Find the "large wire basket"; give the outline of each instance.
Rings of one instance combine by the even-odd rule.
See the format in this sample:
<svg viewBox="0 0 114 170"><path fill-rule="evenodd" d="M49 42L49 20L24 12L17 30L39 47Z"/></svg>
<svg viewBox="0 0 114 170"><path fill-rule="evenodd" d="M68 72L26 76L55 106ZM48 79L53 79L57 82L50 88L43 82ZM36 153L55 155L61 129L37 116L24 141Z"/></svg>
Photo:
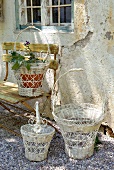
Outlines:
<svg viewBox="0 0 114 170"><path fill-rule="evenodd" d="M64 76L68 73L70 73L76 71L80 71L83 69L71 69L60 76L57 80L54 87L53 92L53 114L54 118L61 130L65 143L65 151L68 156L75 159L82 159L90 157L94 152L94 146L97 133L102 122L105 116L105 110L106 100L104 97L103 100L102 107L98 106L94 104L88 103L78 103L78 101L73 102L68 104L62 104L58 106L56 104L56 96L57 92L56 89L57 81L58 83L61 78L63 81L63 76ZM70 98L70 94L67 94L69 97Z"/></svg>

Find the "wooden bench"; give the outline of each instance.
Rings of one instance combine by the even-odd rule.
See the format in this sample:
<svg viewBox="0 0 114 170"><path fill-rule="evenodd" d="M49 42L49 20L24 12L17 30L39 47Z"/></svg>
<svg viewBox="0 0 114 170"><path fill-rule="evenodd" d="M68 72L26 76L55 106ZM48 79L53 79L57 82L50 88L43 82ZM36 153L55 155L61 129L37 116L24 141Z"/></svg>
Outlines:
<svg viewBox="0 0 114 170"><path fill-rule="evenodd" d="M4 81L0 81L0 105L9 111L9 112L14 113L16 113L10 108L12 107L22 110L22 112L26 111L25 109L19 108L19 107L15 105L19 103L26 107L26 108L28 112L33 112L35 113L34 107L30 106L27 102L29 100L35 99L37 97L24 97L19 95L18 92L18 85L11 82L7 82L8 74L8 70L9 64L8 60L9 56L9 52L12 50L14 50L14 47L15 43L13 42L5 42L2 44L2 48L5 52L5 55L3 55L3 60L6 64L6 72L5 76ZM44 44L30 44L31 53L32 52L36 52L41 53L39 52L43 51L43 53L47 53L48 49L49 46L50 48L50 54L52 54L54 58L55 61L56 59L56 55L57 55L59 50L59 46L55 44L48 44L50 45ZM24 47L23 43L16 43L16 51L24 51L25 49L25 45ZM54 82L56 79L56 70L54 70ZM42 95L46 94L44 95L48 97L52 94L48 93L45 93ZM6 128L2 125L0 125L0 126ZM40 95L39 97L41 97Z"/></svg>

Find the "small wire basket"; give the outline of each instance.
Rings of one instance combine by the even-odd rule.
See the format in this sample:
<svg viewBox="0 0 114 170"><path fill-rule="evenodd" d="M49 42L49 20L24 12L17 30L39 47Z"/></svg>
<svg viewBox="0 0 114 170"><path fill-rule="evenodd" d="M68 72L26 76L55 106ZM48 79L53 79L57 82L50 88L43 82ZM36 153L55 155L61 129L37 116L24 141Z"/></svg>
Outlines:
<svg viewBox="0 0 114 170"><path fill-rule="evenodd" d="M52 94L53 96L53 113L54 118L61 130L65 143L65 151L68 156L75 159L82 159L90 157L92 155L93 155L94 150L94 146L97 133L100 126L105 116L105 113L106 99L104 96L103 100L103 104L102 107L89 103L78 103L77 101L70 103L58 105L56 105L56 96L57 92L56 87L58 81L59 84L59 80L62 79L62 81L64 81L63 78L66 74L76 71L82 71L82 69L71 69L60 76L55 83ZM70 94L67 94L69 97L70 98Z"/></svg>
<svg viewBox="0 0 114 170"><path fill-rule="evenodd" d="M25 156L28 160L33 161L42 161L47 158L49 146L55 132L55 129L52 127L48 125L43 123L41 120L38 109L38 102L36 102L36 124L28 124L21 126L21 133L23 138L23 142L25 147Z"/></svg>

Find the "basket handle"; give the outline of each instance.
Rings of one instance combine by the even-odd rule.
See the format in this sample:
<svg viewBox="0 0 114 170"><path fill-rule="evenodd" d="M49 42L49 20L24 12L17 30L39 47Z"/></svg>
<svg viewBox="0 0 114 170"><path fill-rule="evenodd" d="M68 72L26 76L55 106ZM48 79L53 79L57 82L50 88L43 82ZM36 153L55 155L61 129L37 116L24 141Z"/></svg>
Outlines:
<svg viewBox="0 0 114 170"><path fill-rule="evenodd" d="M60 77L59 76L57 80L56 80L52 89L52 96L54 96L54 93L55 87L57 83L62 77L70 72L77 71L83 71L83 69L81 68L74 68L72 69L71 69L62 74ZM54 106L55 100L53 98L52 104L53 112L54 110Z"/></svg>
<svg viewBox="0 0 114 170"><path fill-rule="evenodd" d="M52 89L52 96L54 96L54 92L56 84L59 80L60 79L65 75L70 72L77 71L85 71L81 68L75 68L71 69L62 74L56 81ZM106 93L106 90L105 92L103 85L102 87L104 95L105 96L102 95L103 102L102 105L102 113L104 114L104 118L106 116L105 112L105 108L107 104L108 100ZM53 112L54 110L54 105L55 101L53 98L52 104ZM95 73L93 73L95 77L100 81L98 82L101 82L99 78L98 79L98 75L97 77Z"/></svg>
<svg viewBox="0 0 114 170"><path fill-rule="evenodd" d="M16 38L16 39L14 43L14 49L16 52L16 43L21 33L28 29L35 29L39 31L37 32L43 32L38 28L37 28L34 26L29 26L27 27L21 31L19 33ZM47 53L50 54L50 48L47 37L45 36L47 43L48 49ZM45 34L44 33L44 35L45 35ZM43 52L43 51L42 50L42 52ZM47 57L46 58L47 60Z"/></svg>
<svg viewBox="0 0 114 170"><path fill-rule="evenodd" d="M81 68L75 68L71 69L62 74L55 82L55 83L52 89L52 95L55 88L56 84L59 80L60 79L65 75L70 72L77 71L83 71L83 69Z"/></svg>

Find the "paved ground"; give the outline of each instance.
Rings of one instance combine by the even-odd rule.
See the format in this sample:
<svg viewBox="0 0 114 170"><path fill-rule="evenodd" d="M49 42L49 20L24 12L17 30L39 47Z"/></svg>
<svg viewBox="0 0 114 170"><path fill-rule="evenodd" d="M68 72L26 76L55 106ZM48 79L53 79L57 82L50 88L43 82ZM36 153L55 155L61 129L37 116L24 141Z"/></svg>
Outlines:
<svg viewBox="0 0 114 170"><path fill-rule="evenodd" d="M113 170L114 168L114 138L111 138L99 132L98 134L99 138L102 143L98 145L98 151L95 151L93 155L89 158L82 160L75 160L68 157L69 156L65 154L65 148L64 141L61 134L57 133L55 134L50 146L47 159L43 161L39 162L32 162L26 159L25 156L23 142L22 138L16 136L1 128L0 129L0 170ZM1 122L12 128L17 132L19 132L21 124L25 124L27 121L25 118L21 119L17 116L12 118L5 110L1 110L0 116Z"/></svg>

